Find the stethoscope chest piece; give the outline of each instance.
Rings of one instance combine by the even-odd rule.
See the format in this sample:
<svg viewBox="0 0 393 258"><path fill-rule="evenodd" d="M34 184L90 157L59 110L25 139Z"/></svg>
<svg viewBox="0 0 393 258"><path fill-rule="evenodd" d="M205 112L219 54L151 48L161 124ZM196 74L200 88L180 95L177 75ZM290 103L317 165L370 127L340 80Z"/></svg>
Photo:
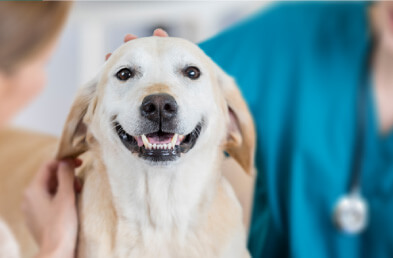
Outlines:
<svg viewBox="0 0 393 258"><path fill-rule="evenodd" d="M366 201L358 194L352 194L354 193L344 196L338 200L334 212L334 221L337 227L342 231L349 234L357 234L362 232L366 228L368 221L368 206Z"/></svg>

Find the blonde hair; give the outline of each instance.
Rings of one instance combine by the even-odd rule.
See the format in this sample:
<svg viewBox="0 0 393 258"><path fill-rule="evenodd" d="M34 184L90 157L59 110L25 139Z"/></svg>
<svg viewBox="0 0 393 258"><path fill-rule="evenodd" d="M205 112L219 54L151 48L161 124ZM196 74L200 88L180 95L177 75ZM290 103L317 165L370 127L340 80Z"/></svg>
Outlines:
<svg viewBox="0 0 393 258"><path fill-rule="evenodd" d="M71 4L70 2L20 2L0 1L0 69L7 72L11 72L22 62L32 57L41 51L58 36L65 21Z"/></svg>

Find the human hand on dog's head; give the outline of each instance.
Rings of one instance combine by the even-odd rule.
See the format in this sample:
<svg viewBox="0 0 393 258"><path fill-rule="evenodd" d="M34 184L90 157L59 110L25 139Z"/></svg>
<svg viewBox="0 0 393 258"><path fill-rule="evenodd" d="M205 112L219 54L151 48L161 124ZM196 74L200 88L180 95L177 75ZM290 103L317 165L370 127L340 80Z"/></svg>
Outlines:
<svg viewBox="0 0 393 258"><path fill-rule="evenodd" d="M155 29L153 33L153 36L166 37L168 37L168 33L162 29L158 28L159 29ZM134 39L135 39L139 38L135 35L133 34L127 34L124 38L124 43L125 43ZM108 60L111 55L111 53L109 53L105 56L105 60Z"/></svg>
<svg viewBox="0 0 393 258"><path fill-rule="evenodd" d="M74 172L75 168L81 165L81 161L68 159L63 161L52 161L43 165L34 178L26 190L23 205L23 209L27 225L41 249L38 257L74 257L78 225L75 200L75 192L81 191L81 185L76 185L75 182Z"/></svg>

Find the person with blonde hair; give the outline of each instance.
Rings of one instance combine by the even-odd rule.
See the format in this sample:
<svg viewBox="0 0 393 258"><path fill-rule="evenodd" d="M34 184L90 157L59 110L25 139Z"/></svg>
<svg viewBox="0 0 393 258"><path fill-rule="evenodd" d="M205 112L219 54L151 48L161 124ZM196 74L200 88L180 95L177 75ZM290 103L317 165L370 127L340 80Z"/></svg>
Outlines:
<svg viewBox="0 0 393 258"><path fill-rule="evenodd" d="M41 92L45 85L46 79L45 67L55 48L62 28L65 22L70 6L70 2L0 2L0 129L4 127L11 119L19 111ZM43 165L27 191L24 207L28 225L40 248L38 258L51 257L74 257L77 233L77 221L74 186L74 168L81 162L68 160L69 161L52 161ZM18 246L6 224L0 220L0 257L19 257ZM53 177L57 180L57 190L55 196L49 191L48 180Z"/></svg>

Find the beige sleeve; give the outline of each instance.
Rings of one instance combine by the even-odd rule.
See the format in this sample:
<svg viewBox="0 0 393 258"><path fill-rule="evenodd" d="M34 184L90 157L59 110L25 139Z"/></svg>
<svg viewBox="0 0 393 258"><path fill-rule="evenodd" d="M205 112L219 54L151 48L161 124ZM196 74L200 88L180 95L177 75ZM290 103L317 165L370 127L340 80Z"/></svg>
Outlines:
<svg viewBox="0 0 393 258"><path fill-rule="evenodd" d="M12 233L8 227L2 219L0 217L0 258L20 258L20 256L19 247Z"/></svg>

